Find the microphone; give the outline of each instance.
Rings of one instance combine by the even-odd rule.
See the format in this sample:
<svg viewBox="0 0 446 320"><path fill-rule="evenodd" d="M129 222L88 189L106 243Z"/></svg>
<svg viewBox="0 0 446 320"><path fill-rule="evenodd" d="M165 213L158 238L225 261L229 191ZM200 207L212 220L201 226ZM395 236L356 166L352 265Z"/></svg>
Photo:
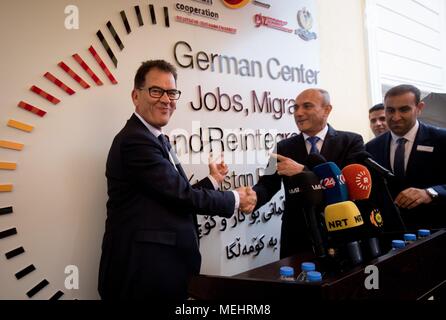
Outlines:
<svg viewBox="0 0 446 320"><path fill-rule="evenodd" d="M343 168L342 172L345 178L350 200L354 201L358 208L362 216L364 223L364 232L366 240L364 241L371 259L377 257L382 254L381 252L377 235L383 225L382 217L379 209L374 206L369 199L372 187L372 181L370 173L365 166L358 164L352 164Z"/></svg>
<svg viewBox="0 0 446 320"><path fill-rule="evenodd" d="M393 178L395 177L393 173L389 170L382 166L374 160L372 158L371 154L365 151L361 151L355 155L355 157L358 161L363 163L367 165L368 167L372 169L381 176L387 178Z"/></svg>
<svg viewBox="0 0 446 320"><path fill-rule="evenodd" d="M288 199L292 202L299 201L299 205L303 207L303 211L306 223L311 237L313 249L316 256L321 257L325 257L325 249L323 237L321 233L321 222L319 219L320 213L319 209L323 204L323 192L318 178L312 171L304 171L294 176L289 177Z"/></svg>
<svg viewBox="0 0 446 320"><path fill-rule="evenodd" d="M335 203L346 201L348 200L348 191L345 182L344 178L338 166L333 162L327 162L322 164L318 165L313 168L313 172L319 177L321 186L322 186L326 204L329 205Z"/></svg>
<svg viewBox="0 0 446 320"><path fill-rule="evenodd" d="M363 220L360 212L356 205L351 201L345 201L326 206L324 213L325 213L325 221L328 232L334 232L344 230L352 229L363 225Z"/></svg>
<svg viewBox="0 0 446 320"><path fill-rule="evenodd" d="M342 169L342 173L345 179L345 183L348 191L350 200L361 200L368 199L370 195L372 186L372 181L371 176L369 170L365 166L358 164L352 164L347 166Z"/></svg>
<svg viewBox="0 0 446 320"><path fill-rule="evenodd" d="M305 162L307 167L311 170L316 166L327 162L327 161L322 155L314 153L310 154L309 154Z"/></svg>
<svg viewBox="0 0 446 320"><path fill-rule="evenodd" d="M389 188L387 178L395 178L394 174L387 169L383 167L371 158L371 154L365 151L361 151L354 156L359 161L364 163L367 167L371 169L375 172L382 182L382 190L373 193L375 197L382 198L380 202L383 209L386 209L386 217L387 225L393 226L400 231L406 232L406 228L399 209L394 203L394 198L393 198ZM391 214L387 215L387 210ZM376 193L380 191L380 194Z"/></svg>
<svg viewBox="0 0 446 320"><path fill-rule="evenodd" d="M363 260L362 253L359 242L356 239L364 223L360 212L356 205L351 201L346 201L328 205L325 209L325 219L326 227L334 242L334 246L339 248L339 257L348 256L349 260L353 266L360 264Z"/></svg>

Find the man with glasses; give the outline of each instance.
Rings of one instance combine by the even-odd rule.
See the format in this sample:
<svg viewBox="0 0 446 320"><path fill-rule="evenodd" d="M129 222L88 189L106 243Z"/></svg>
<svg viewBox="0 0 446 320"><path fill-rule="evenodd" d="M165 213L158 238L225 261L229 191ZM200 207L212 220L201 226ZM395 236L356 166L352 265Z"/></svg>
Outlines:
<svg viewBox="0 0 446 320"><path fill-rule="evenodd" d="M282 181L287 191L290 181L289 177L299 174L303 171L308 155L314 153L322 155L328 161L335 162L341 169L346 165L355 161L355 154L364 150L364 144L361 136L354 133L336 130L326 123L332 109L329 93L322 89L307 89L298 95L295 101L294 112L294 117L297 127L300 131L299 135L280 141L277 146L277 155L270 161L266 172L272 173L262 176L253 188L257 195L257 204L256 209L268 202L281 188ZM312 247L311 239L307 229L303 211L304 204L291 205L285 192L285 211L282 217L280 258L284 258L303 251L311 251ZM268 170L277 163L276 168Z"/></svg>
<svg viewBox="0 0 446 320"><path fill-rule="evenodd" d="M251 212L255 205L255 198L249 188L240 188L234 191L223 192L216 190L228 171L227 166L223 163L209 163L210 175L193 186L189 182L162 129L169 121L176 108L176 103L182 94L176 87L177 74L175 68L169 63L163 60L151 60L143 63L137 71L131 96L135 107L135 112L115 138L107 158L106 173L108 187L107 218L103 241L99 275L99 292L102 299L186 300L188 281L192 275L199 273L201 262L198 241L196 213L229 217L239 208L245 212Z"/></svg>

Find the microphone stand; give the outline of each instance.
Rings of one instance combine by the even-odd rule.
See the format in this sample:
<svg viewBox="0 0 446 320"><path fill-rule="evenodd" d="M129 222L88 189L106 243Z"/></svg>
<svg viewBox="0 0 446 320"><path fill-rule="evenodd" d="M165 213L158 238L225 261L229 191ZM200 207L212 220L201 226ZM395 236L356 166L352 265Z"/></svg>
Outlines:
<svg viewBox="0 0 446 320"><path fill-rule="evenodd" d="M385 177L381 176L382 180L384 184L385 193L388 199L389 199L396 214L396 216L400 225L402 230L400 231L406 232L407 230L403 220L401 216L400 210L399 210L398 206L396 206L391 195L387 180Z"/></svg>

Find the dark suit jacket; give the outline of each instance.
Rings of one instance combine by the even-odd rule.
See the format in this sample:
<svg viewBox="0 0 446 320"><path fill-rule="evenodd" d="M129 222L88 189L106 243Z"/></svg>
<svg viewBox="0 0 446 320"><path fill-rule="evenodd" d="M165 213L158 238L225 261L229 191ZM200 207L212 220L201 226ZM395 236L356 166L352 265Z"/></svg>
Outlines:
<svg viewBox="0 0 446 320"><path fill-rule="evenodd" d="M168 154L159 141L136 116L132 115L125 126L115 138L108 155L106 170L108 189L107 216L99 274L99 293L103 299L185 299L187 295L187 283L191 275L199 273L201 261L196 226L194 219L195 213L210 215L217 214L226 217L233 216L235 201L232 192L215 191L210 180L206 178L194 186L190 185L186 178L180 174L169 160Z"/></svg>
<svg viewBox="0 0 446 320"><path fill-rule="evenodd" d="M302 211L303 207L302 204L291 204L285 192L285 210L282 218L281 237L281 247L280 256L281 258L289 256L299 252L311 250L312 246L310 236L307 230L304 216ZM355 162L355 154L364 150L364 144L361 136L350 132L338 131L329 126L328 131L321 150L321 154L329 161L335 162L341 169L348 164ZM266 171L270 173L262 176L254 187L257 194L257 204L256 209L262 206L266 203L280 190L282 180L286 189L288 188L289 178L278 175L275 168L270 169L272 162L271 160ZM308 154L302 133L298 135L281 141L277 144L277 150L278 154L288 157L302 164L305 164Z"/></svg>
<svg viewBox="0 0 446 320"><path fill-rule="evenodd" d="M409 210L401 210L401 215L405 223L407 228L415 230L422 227L427 228L433 228L446 227L446 172L445 168L446 160L446 130L433 127L420 122L420 124L413 147L410 154L406 170L406 175L404 181L399 181L396 179L389 181L389 186L393 197L395 197L402 191L409 187L422 188L433 187L439 194L439 199L428 205L420 205L419 207ZM391 171L390 158L390 150L391 134L388 132L377 137L366 144L366 149L374 158L380 164ZM433 147L433 152L422 151L423 146Z"/></svg>

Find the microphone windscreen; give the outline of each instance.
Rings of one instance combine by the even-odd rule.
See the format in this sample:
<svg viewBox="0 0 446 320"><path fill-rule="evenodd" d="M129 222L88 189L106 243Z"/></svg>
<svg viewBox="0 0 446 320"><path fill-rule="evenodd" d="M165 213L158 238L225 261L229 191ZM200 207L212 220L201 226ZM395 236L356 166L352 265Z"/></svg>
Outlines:
<svg viewBox="0 0 446 320"><path fill-rule="evenodd" d="M324 197L321 185L319 179L316 174L310 171L304 171L299 174L289 177L288 180L286 191L288 194L288 199L292 201L301 201L301 205L306 206L318 206L322 204L324 200Z"/></svg>
<svg viewBox="0 0 446 320"><path fill-rule="evenodd" d="M316 166L327 162L327 161L322 155L314 153L310 154L309 154L305 162L306 166L311 170Z"/></svg>
<svg viewBox="0 0 446 320"><path fill-rule="evenodd" d="M325 209L325 221L328 232L333 232L358 227L363 225L363 222L361 214L357 206L351 201L346 201L328 205Z"/></svg>
<svg viewBox="0 0 446 320"><path fill-rule="evenodd" d="M326 162L326 163L313 167L313 172L319 177L320 181L323 191L325 199L327 205L340 202L347 201L348 199L348 192L347 188L345 184L344 178L339 167L335 163L331 162Z"/></svg>
<svg viewBox="0 0 446 320"><path fill-rule="evenodd" d="M347 187L349 195L349 199L353 201L356 200L361 200L368 199L370 195L372 186L372 182L371 175L369 171L365 166L358 164L352 164L345 167L342 171L342 173L345 179L345 183Z"/></svg>

